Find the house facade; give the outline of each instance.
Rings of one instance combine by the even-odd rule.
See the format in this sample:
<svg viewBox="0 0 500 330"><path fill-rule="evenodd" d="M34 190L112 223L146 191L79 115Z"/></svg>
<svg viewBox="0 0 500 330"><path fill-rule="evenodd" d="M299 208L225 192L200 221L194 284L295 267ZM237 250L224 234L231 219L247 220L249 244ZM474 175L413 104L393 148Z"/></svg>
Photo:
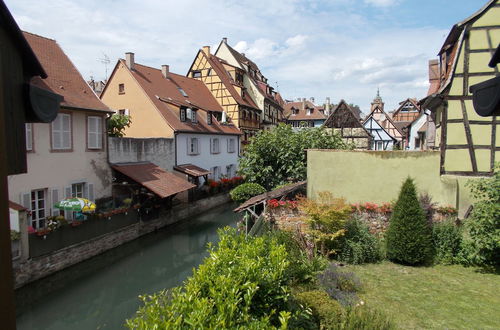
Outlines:
<svg viewBox="0 0 500 330"><path fill-rule="evenodd" d="M372 143L372 137L369 131L367 131L361 122L360 113L343 100L341 100L333 109L323 125L324 128L330 129L334 132L338 133L345 142L354 145L356 149L369 149Z"/></svg>
<svg viewBox="0 0 500 330"><path fill-rule="evenodd" d="M283 105L282 100L278 93L268 84L268 80L261 72L258 66L252 61L245 56L245 54L237 51L228 44L227 38L223 38L218 47L215 53L216 56L226 61L230 64L240 68L244 70L243 80L243 84L250 96L261 111L261 129L270 129L276 126L283 121Z"/></svg>
<svg viewBox="0 0 500 330"><path fill-rule="evenodd" d="M370 114L365 118L369 118L371 117L379 123L390 136L394 138L396 142L394 145L400 148L404 148L406 140L406 135L403 129L409 123L403 122L397 122L393 121L391 117L384 110L384 103L380 95L379 91L377 91L377 94L371 104L371 109Z"/></svg>
<svg viewBox="0 0 500 330"><path fill-rule="evenodd" d="M441 174L472 176L491 175L494 169L494 164L500 160L500 144L499 123L497 117L480 117L474 109L469 87L499 75L499 66L489 67L488 63L500 41L500 0L491 0L486 3L484 7L465 20L454 25L439 52L439 76L431 86L428 96L420 101L422 107L431 111L436 123L436 144L439 140L441 156L440 161L440 168Z"/></svg>
<svg viewBox="0 0 500 330"><path fill-rule="evenodd" d="M52 207L57 201L69 197L83 197L94 200L111 195L111 172L107 161L106 138L106 119L108 114L112 113L97 97L55 40L24 32L25 37L47 74L47 79L33 78L31 83L40 88L63 96L58 116L50 123L26 123L26 149L28 170L25 174L12 175L8 177L9 198L31 211L30 221L33 229L44 228L46 216L59 215L61 211ZM65 214L65 217L71 219L72 214Z"/></svg>
<svg viewBox="0 0 500 330"><path fill-rule="evenodd" d="M233 125L241 130L242 135L241 140L242 145L248 144L250 138L256 135L260 129L260 125L262 112L252 98L249 91L244 83L245 70L237 66L231 64L227 61L211 54L209 46L204 46L202 50L199 50L186 76L202 82L213 96Z"/></svg>
<svg viewBox="0 0 500 330"><path fill-rule="evenodd" d="M132 138L167 138L174 139L175 151L175 161L171 162L174 169L182 170L184 167L195 166L209 173L209 177L218 180L223 176L234 177L238 166L238 160L241 132L236 126L226 120L224 110L212 95L202 81L172 73L166 64L158 69L135 63L134 53L126 53L126 59L118 61L101 95L102 101L109 106L131 116L132 124L125 131L125 136Z"/></svg>
<svg viewBox="0 0 500 330"><path fill-rule="evenodd" d="M372 135L373 139L370 145L370 150L393 150L396 139L391 136L379 123L378 121L374 119L372 115L369 115L365 120L363 124L364 128Z"/></svg>
<svg viewBox="0 0 500 330"><path fill-rule="evenodd" d="M293 102L287 102L284 106L284 110L285 122L295 128L320 127L323 125L327 117L324 112L324 109L317 106L312 102L303 98L299 101Z"/></svg>

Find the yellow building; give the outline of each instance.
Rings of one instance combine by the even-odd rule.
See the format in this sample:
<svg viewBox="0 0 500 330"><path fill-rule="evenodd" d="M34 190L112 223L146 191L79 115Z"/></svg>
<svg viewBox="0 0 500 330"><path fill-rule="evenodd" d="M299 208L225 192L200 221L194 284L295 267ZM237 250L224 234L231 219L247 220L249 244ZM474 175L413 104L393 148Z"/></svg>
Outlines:
<svg viewBox="0 0 500 330"><path fill-rule="evenodd" d="M243 80L245 71L210 53L210 46L204 46L202 50L199 50L188 72L188 77L202 81L207 87L220 105L230 118L232 123L243 132L242 143L246 144L249 138L255 135L260 130L260 125L261 111L252 99L244 85Z"/></svg>
<svg viewBox="0 0 500 330"><path fill-rule="evenodd" d="M499 123L496 117L479 117L473 107L472 95L469 90L471 86L499 75L498 65L494 68L488 67L488 62L500 42L500 0L490 0L484 7L467 19L454 25L444 43L439 53L439 78L432 85L428 96L421 101L422 107L431 110L436 119L436 142L440 140L440 173L447 175L474 176L489 175L493 172L495 161L500 161L500 144Z"/></svg>

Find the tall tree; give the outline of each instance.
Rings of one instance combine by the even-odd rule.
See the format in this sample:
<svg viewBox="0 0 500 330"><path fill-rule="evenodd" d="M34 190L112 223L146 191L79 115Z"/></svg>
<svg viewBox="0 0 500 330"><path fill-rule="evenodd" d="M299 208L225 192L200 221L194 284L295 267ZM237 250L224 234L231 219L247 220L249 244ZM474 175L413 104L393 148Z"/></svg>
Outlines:
<svg viewBox="0 0 500 330"><path fill-rule="evenodd" d="M281 124L270 131L262 131L252 139L250 144L246 147L242 158L240 161L240 173L245 176L247 181L258 183L269 190L277 186L291 181L294 182L306 179L306 149L346 149L350 147L344 142L338 134L332 133L320 128L306 128L294 131L291 126Z"/></svg>

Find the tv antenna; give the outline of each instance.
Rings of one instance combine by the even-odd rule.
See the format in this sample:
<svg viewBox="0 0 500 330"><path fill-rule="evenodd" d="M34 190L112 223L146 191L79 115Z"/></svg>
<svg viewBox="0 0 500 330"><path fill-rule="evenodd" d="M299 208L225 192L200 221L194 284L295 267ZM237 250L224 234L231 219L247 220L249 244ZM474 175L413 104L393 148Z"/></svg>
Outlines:
<svg viewBox="0 0 500 330"><path fill-rule="evenodd" d="M108 69L108 65L110 62L110 60L108 56L103 52L103 57L98 59L99 62L103 64L104 64L105 68L105 79L107 82Z"/></svg>

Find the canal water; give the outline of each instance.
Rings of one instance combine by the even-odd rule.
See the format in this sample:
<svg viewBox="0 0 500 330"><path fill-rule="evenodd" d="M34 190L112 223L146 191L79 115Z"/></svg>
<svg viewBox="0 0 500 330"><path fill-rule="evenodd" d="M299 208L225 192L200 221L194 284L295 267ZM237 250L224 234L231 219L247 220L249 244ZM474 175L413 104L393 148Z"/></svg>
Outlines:
<svg viewBox="0 0 500 330"><path fill-rule="evenodd" d="M141 304L137 296L177 286L192 274L193 268L200 264L207 255L206 248L207 243L217 241L217 229L226 226L236 226L238 216L232 212L235 204L228 204L211 210L184 223L168 227L121 246L82 263L26 286L16 292L17 312L17 329L59 329L63 330L96 329L122 329L126 319L132 316Z"/></svg>

